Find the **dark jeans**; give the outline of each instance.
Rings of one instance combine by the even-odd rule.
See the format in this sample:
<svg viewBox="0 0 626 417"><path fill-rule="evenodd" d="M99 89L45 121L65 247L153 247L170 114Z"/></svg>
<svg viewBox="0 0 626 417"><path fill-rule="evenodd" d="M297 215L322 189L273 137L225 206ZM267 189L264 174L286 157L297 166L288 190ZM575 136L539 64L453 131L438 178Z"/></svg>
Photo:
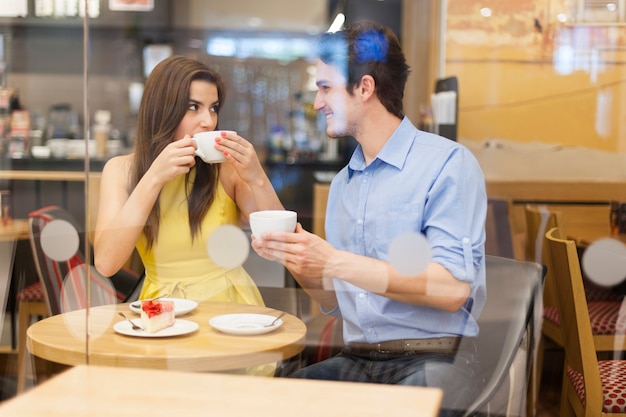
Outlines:
<svg viewBox="0 0 626 417"><path fill-rule="evenodd" d="M442 409L439 417L460 416L483 389L484 383L479 377L480 365L472 343L470 348L459 349L455 355L436 353L413 352L401 353L388 353L370 352L366 355L353 353L347 348L337 355L321 362L299 369L288 377L354 382L362 382L433 387L442 388L444 395Z"/></svg>

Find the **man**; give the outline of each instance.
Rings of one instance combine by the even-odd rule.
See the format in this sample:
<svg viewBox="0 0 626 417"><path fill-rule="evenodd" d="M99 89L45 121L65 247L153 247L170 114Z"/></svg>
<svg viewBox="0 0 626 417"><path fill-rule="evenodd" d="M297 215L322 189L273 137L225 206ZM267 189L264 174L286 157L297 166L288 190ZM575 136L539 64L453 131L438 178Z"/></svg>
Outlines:
<svg viewBox="0 0 626 417"><path fill-rule="evenodd" d="M330 137L354 137L358 143L350 161L334 178L330 187L325 227L327 242L298 225L294 233L268 233L253 238L253 248L263 257L279 261L289 269L301 286L321 304L323 312L342 317L345 348L336 356L296 371L294 377L441 387L444 391L444 409L463 411L482 388L474 377L477 365L472 337L478 334L477 318L485 301L484 228L487 205L484 178L476 160L464 146L445 138L417 130L403 113L402 100L409 69L397 38L390 29L373 22L358 22L339 32L326 34L320 39L315 108L326 115L327 133ZM408 232L425 237L431 251L402 248L415 258L430 256L421 271L406 272L390 261L390 247Z"/></svg>

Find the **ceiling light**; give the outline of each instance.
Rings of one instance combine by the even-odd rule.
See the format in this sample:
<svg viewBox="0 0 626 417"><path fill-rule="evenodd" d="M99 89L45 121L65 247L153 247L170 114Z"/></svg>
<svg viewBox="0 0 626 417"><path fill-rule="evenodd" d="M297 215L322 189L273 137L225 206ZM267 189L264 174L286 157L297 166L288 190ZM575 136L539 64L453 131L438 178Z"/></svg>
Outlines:
<svg viewBox="0 0 626 417"><path fill-rule="evenodd" d="M328 32L335 32L341 29L345 21L345 15L342 13L338 13L335 18L331 25L327 31Z"/></svg>

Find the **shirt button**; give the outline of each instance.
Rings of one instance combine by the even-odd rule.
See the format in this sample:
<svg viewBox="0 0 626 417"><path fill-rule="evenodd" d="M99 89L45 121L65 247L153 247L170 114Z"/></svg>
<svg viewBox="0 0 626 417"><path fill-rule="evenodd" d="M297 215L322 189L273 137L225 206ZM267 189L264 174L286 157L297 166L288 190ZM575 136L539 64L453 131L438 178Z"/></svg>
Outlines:
<svg viewBox="0 0 626 417"><path fill-rule="evenodd" d="M359 295L358 295L360 299L364 299L365 298L365 294L363 293L359 293Z"/></svg>
<svg viewBox="0 0 626 417"><path fill-rule="evenodd" d="M469 243L470 239L469 241L469 238L466 237L462 239L462 242L465 244Z"/></svg>
<svg viewBox="0 0 626 417"><path fill-rule="evenodd" d="M362 223L363 225L363 219L358 219L357 222L357 224L361 225Z"/></svg>

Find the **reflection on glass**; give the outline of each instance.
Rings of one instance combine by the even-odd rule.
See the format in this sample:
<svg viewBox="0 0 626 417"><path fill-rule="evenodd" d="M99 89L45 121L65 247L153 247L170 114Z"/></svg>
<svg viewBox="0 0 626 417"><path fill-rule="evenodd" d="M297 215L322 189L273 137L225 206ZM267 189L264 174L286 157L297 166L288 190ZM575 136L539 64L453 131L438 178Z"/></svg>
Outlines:
<svg viewBox="0 0 626 417"><path fill-rule="evenodd" d="M312 230L313 185L323 184L313 174L340 171L354 149L326 136L326 116L314 110L316 73L311 43L339 12L345 12L347 21L353 18L346 2L331 2L338 10L327 10L327 2L300 2L297 13L289 15L292 0L263 1L268 17L261 14L252 1L234 0L217 8L197 1L155 2L150 11L112 11L108 1L37 1L15 3L34 8L18 19L0 16L2 91L0 102L0 190L11 190L12 217L24 221L32 211L49 204L59 204L72 212L93 239L103 166L114 154L128 155L136 144L139 105L150 70L167 55L179 54L196 58L221 73L228 90L220 114L220 128L236 130L254 146L285 208L296 210L304 229ZM586 244L582 264L586 275L600 285L619 285L623 280L623 246L609 228L609 202L623 199L624 180L623 93L626 36L616 23L625 21L621 2L596 2L601 8L584 1L513 2L485 5L472 0L448 0L444 23L429 18L427 24L403 29L402 41L409 50L414 39L426 39L432 50L421 50L410 57L411 73L405 99L405 112L417 124L419 108L428 108L435 79L455 75L459 80L459 141L475 154L485 174L489 196L507 198L511 203L510 216L516 259L524 259L522 205L528 202L558 206L564 215L566 234ZM220 229L206 238L201 250L227 267L242 265L256 283L266 305L299 318L307 327L307 344L303 355L283 362L280 355L267 358L277 364L277 374L338 351L343 344L342 323L328 318L296 285L280 264L260 259L250 248L249 226L244 223L234 229ZM397 269L411 272L424 267L428 247L412 239L389 249L389 256ZM95 140L95 131L85 123L98 110L110 111L107 153L85 157L85 139ZM26 240L11 258L12 282L17 292L36 281L37 272L22 268L32 257ZM9 152L20 144L10 139L11 115L29 111L30 125L23 152ZM90 337L108 334L126 340L111 330L121 317L101 317L96 302ZM83 73L83 47L87 37L82 26L86 3L89 10L89 71L87 84ZM11 351L13 322L9 318L15 300L9 300L0 343ZM48 249L63 259L76 250L75 237L59 240ZM202 343L214 343L209 314L200 307L182 319L189 320L202 313L199 330L211 333ZM46 376L29 353L28 386L35 385ZM184 352L187 347L154 347L141 353L147 358L165 356L170 351ZM545 371L561 378L560 359L547 358ZM403 1L403 13L416 19L424 13L415 9L417 2ZM141 273L144 267L134 255L125 266ZM171 286L172 297L185 297L191 289ZM434 16L441 2L432 1L421 4ZM506 330L487 324L481 330L485 336ZM3 398L16 395L9 383L1 387ZM352 0L350 7L364 13L368 6ZM300 324L289 316L279 330ZM487 300L504 301L498 292L491 292ZM267 26L283 20L287 29ZM136 319L138 314L111 301ZM70 108L71 118L57 112ZM199 370L196 362L185 370ZM431 39L439 24L443 30ZM94 323L106 323L104 332ZM250 313L267 315L266 309ZM240 347L233 344L233 358ZM8 381L15 376L6 370Z"/></svg>

